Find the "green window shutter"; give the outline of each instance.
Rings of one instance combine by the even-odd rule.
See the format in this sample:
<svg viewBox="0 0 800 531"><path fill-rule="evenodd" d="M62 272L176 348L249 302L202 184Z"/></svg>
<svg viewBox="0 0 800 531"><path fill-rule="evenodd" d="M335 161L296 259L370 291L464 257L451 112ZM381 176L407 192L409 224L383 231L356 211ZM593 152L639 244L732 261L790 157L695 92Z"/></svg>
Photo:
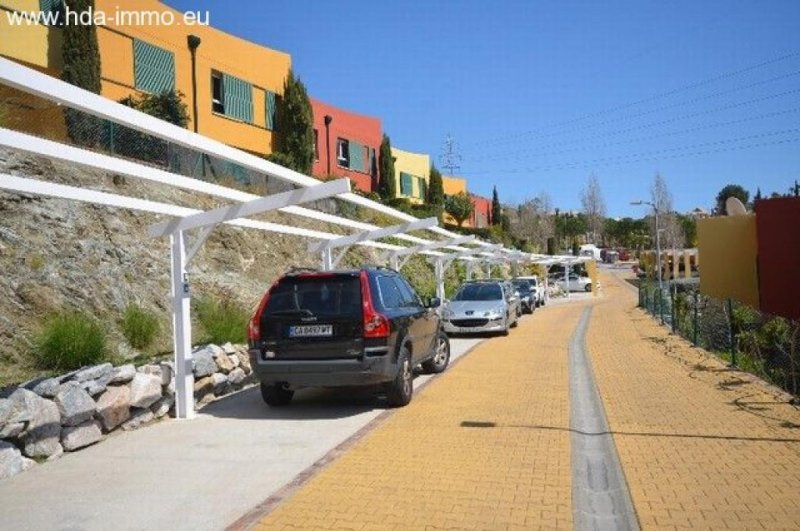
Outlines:
<svg viewBox="0 0 800 531"><path fill-rule="evenodd" d="M413 176L404 172L400 172L400 185L401 183L400 192L401 194L407 196L411 196L413 192Z"/></svg>
<svg viewBox="0 0 800 531"><path fill-rule="evenodd" d="M175 89L175 58L172 52L136 39L133 42L134 54L134 69L135 87L140 90L156 94Z"/></svg>
<svg viewBox="0 0 800 531"><path fill-rule="evenodd" d="M349 165L350 169L361 172L366 172L365 165L365 159L364 154L365 150L363 145L357 142L351 140L349 143L350 157L350 163Z"/></svg>
<svg viewBox="0 0 800 531"><path fill-rule="evenodd" d="M422 179L421 176L418 180L419 187L420 193L420 198L424 200L427 198L427 184L423 177Z"/></svg>
<svg viewBox="0 0 800 531"><path fill-rule="evenodd" d="M266 128L270 130L275 130L277 122L276 117L276 111L277 113L276 104L276 94L271 91L266 91Z"/></svg>
<svg viewBox="0 0 800 531"><path fill-rule="evenodd" d="M253 119L252 85L247 82L233 76L226 74L222 74L223 84L224 113L228 116L245 122L252 123Z"/></svg>

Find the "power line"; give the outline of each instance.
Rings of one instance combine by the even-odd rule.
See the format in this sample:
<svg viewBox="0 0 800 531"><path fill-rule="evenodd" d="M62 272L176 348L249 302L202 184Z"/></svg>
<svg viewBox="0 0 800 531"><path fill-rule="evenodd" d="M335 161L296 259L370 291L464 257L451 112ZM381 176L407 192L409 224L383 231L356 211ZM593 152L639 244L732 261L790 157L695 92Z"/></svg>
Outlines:
<svg viewBox="0 0 800 531"><path fill-rule="evenodd" d="M592 124L586 124L582 126L554 132L550 131L548 135L568 133L601 126L620 121L626 121L648 115L675 108L691 105L706 100L719 98L719 97L770 83L787 79L795 76L800 75L800 71L795 71L790 73L777 76L764 80L737 87L723 91L721 91L666 105L631 115L617 117L612 119ZM534 135L533 139L544 135L543 134L538 135ZM503 145L498 143L492 145Z"/></svg>
<svg viewBox="0 0 800 531"><path fill-rule="evenodd" d="M603 133L603 137L608 137L621 135L639 130L652 128L706 115L725 110L737 108L762 102L797 93L800 93L800 88L743 101L689 114L676 116L668 119L618 130L610 132ZM569 144L567 143L556 143L555 146ZM579 140L568 143L574 143L583 140Z"/></svg>
<svg viewBox="0 0 800 531"><path fill-rule="evenodd" d="M592 113L588 113L575 118L549 124L535 129L497 137L489 142L500 142L504 140L525 136L551 128L574 123L601 116L667 97L703 86L725 79L743 74L761 68L800 56L800 52L795 51L775 58L760 62L737 70L731 71L709 78L637 100ZM475 144L490 145L486 142L482 141Z"/></svg>
<svg viewBox="0 0 800 531"><path fill-rule="evenodd" d="M733 125L800 112L800 107L772 112L730 121L712 123L685 129L613 142L590 145L556 151L544 151L534 152L532 148L511 152L505 155L479 157L471 161L520 160L524 154L525 158L537 156L551 156L555 155L628 144L694 132L706 129ZM575 144L595 139L597 137L584 137L579 139L563 142L540 145L538 148ZM613 136L620 132L612 132L603 136Z"/></svg>
<svg viewBox="0 0 800 531"><path fill-rule="evenodd" d="M593 167L597 165L605 166L620 161L620 163L630 163L648 160L658 160L662 158L677 158L696 155L738 150L800 141L800 138L786 139L771 142L754 144L705 151L682 153L662 157L661 154L676 151L695 149L715 145L733 143L783 134L800 132L800 128L782 130L711 142L631 154L607 157L547 166L511 169L498 169L468 172L468 174L507 173L516 173L542 171L550 171L583 167ZM633 157L644 157L628 161L619 160Z"/></svg>

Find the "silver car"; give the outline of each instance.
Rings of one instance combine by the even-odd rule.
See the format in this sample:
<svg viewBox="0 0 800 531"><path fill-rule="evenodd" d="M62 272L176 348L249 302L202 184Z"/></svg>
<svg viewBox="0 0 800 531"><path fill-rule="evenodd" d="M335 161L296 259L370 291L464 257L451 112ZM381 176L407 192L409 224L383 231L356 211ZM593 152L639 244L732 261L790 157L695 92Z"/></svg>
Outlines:
<svg viewBox="0 0 800 531"><path fill-rule="evenodd" d="M506 335L510 327L516 326L518 318L521 312L519 299L516 295L512 285L508 282L500 281L476 281L463 284L457 293L448 303L443 311L442 329L448 334L467 333L499 332Z"/></svg>

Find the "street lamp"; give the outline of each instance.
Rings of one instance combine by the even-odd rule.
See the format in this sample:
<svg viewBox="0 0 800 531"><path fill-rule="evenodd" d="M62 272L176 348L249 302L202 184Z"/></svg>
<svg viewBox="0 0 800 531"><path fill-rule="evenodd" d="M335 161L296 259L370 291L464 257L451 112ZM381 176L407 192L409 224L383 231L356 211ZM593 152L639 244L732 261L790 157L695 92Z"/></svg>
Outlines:
<svg viewBox="0 0 800 531"><path fill-rule="evenodd" d="M660 291L663 291L662 279L660 239L659 218L659 209L655 203L647 201L640 200L636 201L633 201L629 204L637 206L646 205L653 207L655 218L656 245L657 277Z"/></svg>

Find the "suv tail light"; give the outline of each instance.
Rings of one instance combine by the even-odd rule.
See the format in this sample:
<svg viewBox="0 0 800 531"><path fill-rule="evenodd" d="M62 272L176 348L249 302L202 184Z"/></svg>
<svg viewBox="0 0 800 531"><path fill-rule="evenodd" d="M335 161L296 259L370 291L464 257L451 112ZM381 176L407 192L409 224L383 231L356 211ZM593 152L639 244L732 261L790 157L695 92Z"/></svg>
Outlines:
<svg viewBox="0 0 800 531"><path fill-rule="evenodd" d="M268 304L270 293L278 282L277 280L266 292L251 318L248 324L247 331L248 340L251 342L257 342L260 338L260 323L263 312Z"/></svg>
<svg viewBox="0 0 800 531"><path fill-rule="evenodd" d="M360 275L362 292L363 324L363 336L366 338L387 338L390 334L390 324L388 318L382 314L376 311L372 303L371 293L368 274L366 271L361 271Z"/></svg>

